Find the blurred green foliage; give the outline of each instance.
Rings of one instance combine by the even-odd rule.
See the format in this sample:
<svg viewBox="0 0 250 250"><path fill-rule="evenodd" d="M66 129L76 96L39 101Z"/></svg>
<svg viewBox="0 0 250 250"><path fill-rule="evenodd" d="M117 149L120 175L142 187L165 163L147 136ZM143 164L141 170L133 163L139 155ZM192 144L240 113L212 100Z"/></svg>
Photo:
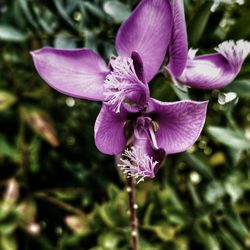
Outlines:
<svg viewBox="0 0 250 250"><path fill-rule="evenodd" d="M93 136L93 126L100 107L99 103L87 102L66 97L50 89L38 76L33 66L29 52L44 46L51 46L65 48L88 47L98 52L106 59L115 52L114 47L115 34L120 24L129 14L136 4L135 0L118 1L114 0L53 0L49 1L33 0L0 0L0 192L0 250L7 250L125 250L129 249L130 235L127 195L123 177L119 174L114 164L114 159L98 152L95 146ZM180 99L210 100L206 126L197 143L186 153L168 156L156 179L137 185L137 196L140 239L140 249L145 250L239 250L250 249L250 68L250 58L248 58L237 80L223 90L210 92L191 90L187 93L181 91L159 74L150 85L152 96L164 101L172 101ZM244 6L234 3L221 5L211 13L212 2L206 1L185 0L185 5L190 47L199 48L201 53L210 52L222 41L228 39L250 39L249 18L250 3L246 0ZM224 92L237 92L237 98L227 103Z"/></svg>

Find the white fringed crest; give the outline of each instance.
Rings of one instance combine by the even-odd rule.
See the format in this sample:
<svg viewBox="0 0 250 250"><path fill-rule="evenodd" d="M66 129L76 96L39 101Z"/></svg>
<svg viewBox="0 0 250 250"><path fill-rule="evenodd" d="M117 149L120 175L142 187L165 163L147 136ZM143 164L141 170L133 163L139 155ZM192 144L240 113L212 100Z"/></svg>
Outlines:
<svg viewBox="0 0 250 250"><path fill-rule="evenodd" d="M107 75L104 84L104 94L105 100L107 104L113 107L113 112L119 113L120 111L121 105L126 97L126 95L137 88L140 81L137 76L134 67L132 58L127 58L119 56L116 58L111 60L110 63L112 69L111 73Z"/></svg>
<svg viewBox="0 0 250 250"><path fill-rule="evenodd" d="M250 42L246 41L242 39L237 41L236 42L232 40L226 41L220 44L219 45L215 50L226 58L231 65L233 66L236 71L238 71L245 59L248 55L250 52Z"/></svg>
<svg viewBox="0 0 250 250"><path fill-rule="evenodd" d="M154 178L155 176L154 170L158 162L153 160L153 157L150 157L144 153L140 149L140 148L131 147L131 149L126 149L124 153L122 154L122 158L120 159L122 163L117 165L119 166L122 172L127 175L128 178L133 177L137 179L137 183L144 181L145 178Z"/></svg>

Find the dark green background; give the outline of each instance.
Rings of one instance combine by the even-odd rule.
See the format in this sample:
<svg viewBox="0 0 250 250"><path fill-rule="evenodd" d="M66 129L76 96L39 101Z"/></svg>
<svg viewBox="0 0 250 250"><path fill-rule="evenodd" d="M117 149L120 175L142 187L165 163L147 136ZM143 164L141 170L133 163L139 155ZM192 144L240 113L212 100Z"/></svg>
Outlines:
<svg viewBox="0 0 250 250"><path fill-rule="evenodd" d="M98 52L107 60L114 53L114 40L117 29L136 4L136 0L114 1L52 0L48 1L22 0L0 0L0 195L0 250L124 250L129 249L130 235L127 194L124 179L118 172L115 166L113 157L101 154L95 147L93 136L93 125L101 106L97 103L71 99L52 90L40 79L34 68L29 51L46 46L65 48L88 47ZM158 74L150 85L152 96L163 101L173 101L185 98L191 98L195 100L210 100L205 128L196 144L186 153L168 156L156 179L137 185L137 194L140 240L141 250L207 250L239 250L250 249L250 105L250 56L246 61L236 81L223 90L205 92L194 90L184 93L174 87L169 80ZM230 39L250 39L250 3L246 0L244 5L232 4L222 4L213 14L210 10L212 2L186 0L185 7L189 38L189 47L198 48L200 54L210 52L222 41ZM223 105L218 104L218 95L234 90L238 95L239 99ZM41 230L38 235L32 235L29 225L40 224ZM11 194L6 191L10 186L14 187Z"/></svg>

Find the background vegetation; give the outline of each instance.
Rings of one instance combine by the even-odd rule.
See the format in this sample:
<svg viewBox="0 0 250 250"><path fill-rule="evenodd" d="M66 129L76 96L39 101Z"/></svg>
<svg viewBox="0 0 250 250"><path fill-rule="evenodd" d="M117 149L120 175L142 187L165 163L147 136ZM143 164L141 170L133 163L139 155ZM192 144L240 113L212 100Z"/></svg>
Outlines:
<svg viewBox="0 0 250 250"><path fill-rule="evenodd" d="M128 250L130 234L127 195L124 180L115 167L113 158L99 153L94 144L93 133L94 122L100 108L100 104L66 97L49 88L39 77L34 68L29 51L45 46L65 48L88 47L99 52L106 60L114 51L114 41L116 32L121 22L125 19L136 4L136 0L117 1L101 0L86 1L82 0L16 0L8 1L0 0L0 250L40 250ZM156 179L137 185L137 196L141 250L148 250L207 250L239 250L250 249L250 61L250 56L246 61L240 74L234 82L224 90L203 92L195 90L184 93L178 89L159 73L150 86L154 97L167 102L190 97L195 100L210 100L206 126L197 143L187 152L181 154L168 156ZM228 39L250 39L250 4L247 0L240 6L241 1L224 1L216 10L213 2L202 0L186 0L185 5L190 47L199 48L199 53L211 52L221 42ZM229 102L224 92L236 92L238 96Z"/></svg>

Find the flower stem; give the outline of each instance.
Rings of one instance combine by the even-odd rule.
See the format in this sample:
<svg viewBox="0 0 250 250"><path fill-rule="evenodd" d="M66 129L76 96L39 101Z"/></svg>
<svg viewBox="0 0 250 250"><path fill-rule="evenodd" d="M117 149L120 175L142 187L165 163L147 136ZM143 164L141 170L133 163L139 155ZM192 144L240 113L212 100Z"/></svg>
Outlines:
<svg viewBox="0 0 250 250"><path fill-rule="evenodd" d="M131 242L132 250L138 250L138 231L137 226L138 226L137 222L137 218L136 213L137 205L135 202L135 188L134 179L132 178L127 178L127 189L129 201L130 222L131 230Z"/></svg>

